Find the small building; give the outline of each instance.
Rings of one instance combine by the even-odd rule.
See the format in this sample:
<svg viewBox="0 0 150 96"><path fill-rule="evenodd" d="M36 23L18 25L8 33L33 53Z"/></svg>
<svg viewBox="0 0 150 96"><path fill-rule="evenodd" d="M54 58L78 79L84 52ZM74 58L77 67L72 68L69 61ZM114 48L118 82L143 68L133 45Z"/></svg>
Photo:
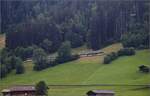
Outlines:
<svg viewBox="0 0 150 96"><path fill-rule="evenodd" d="M94 51L90 50L92 51L83 51L78 54L79 55L81 56L79 57L85 57L92 56L101 55L105 55L103 54L105 53L100 50Z"/></svg>
<svg viewBox="0 0 150 96"><path fill-rule="evenodd" d="M3 96L35 96L35 91L36 91L34 86L28 86L22 85L24 86L13 86L7 89L2 90L2 92Z"/></svg>
<svg viewBox="0 0 150 96"><path fill-rule="evenodd" d="M87 94L87 96L115 96L115 92L110 90L93 90L89 91L85 94Z"/></svg>

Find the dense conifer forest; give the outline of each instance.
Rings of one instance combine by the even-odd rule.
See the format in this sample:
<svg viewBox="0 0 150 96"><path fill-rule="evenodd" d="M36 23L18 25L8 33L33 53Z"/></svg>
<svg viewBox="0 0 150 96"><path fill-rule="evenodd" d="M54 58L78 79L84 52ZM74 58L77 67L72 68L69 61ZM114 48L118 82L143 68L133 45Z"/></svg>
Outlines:
<svg viewBox="0 0 150 96"><path fill-rule="evenodd" d="M138 35L137 38L144 35L146 37L140 42L148 41L146 42L148 45L149 17L149 0L118 0L114 1L108 0L104 1L98 0L38 0L32 1L18 0L14 1L5 0L7 1L1 0L1 16L2 16L1 20L2 24L1 31L2 33L6 33L6 47L10 49L14 49L19 46L26 47L30 46L35 45L39 46L43 48L45 43L52 48L48 50L44 49L51 53L57 51L63 41L71 41L71 48L75 48L85 44L90 48L95 50L99 49L104 46L114 42L120 41L122 36L124 41L126 40L126 36L129 43L130 41L128 38L132 35ZM129 46L126 43L124 44ZM138 33L137 30L135 30L138 29ZM125 36L122 35L125 34Z"/></svg>

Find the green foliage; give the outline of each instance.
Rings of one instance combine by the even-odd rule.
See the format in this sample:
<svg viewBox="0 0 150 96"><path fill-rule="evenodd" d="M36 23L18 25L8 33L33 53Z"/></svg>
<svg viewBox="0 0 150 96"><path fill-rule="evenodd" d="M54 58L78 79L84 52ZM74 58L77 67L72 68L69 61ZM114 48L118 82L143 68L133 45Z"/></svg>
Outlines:
<svg viewBox="0 0 150 96"><path fill-rule="evenodd" d="M11 53L13 53L12 50L7 50L9 49L5 48L1 50L0 57L1 71L2 76L0 77L4 77L14 69L16 69L16 74L20 74L24 72L24 68L22 64L22 60L18 57L17 57L13 54Z"/></svg>
<svg viewBox="0 0 150 96"><path fill-rule="evenodd" d="M6 58L9 56L10 56L11 52L9 52L7 48L3 48L0 53L0 60L2 64L4 63Z"/></svg>
<svg viewBox="0 0 150 96"><path fill-rule="evenodd" d="M51 51L52 43L50 40L46 39L44 39L42 43L40 45L46 52L50 52Z"/></svg>
<svg viewBox="0 0 150 96"><path fill-rule="evenodd" d="M17 58L16 61L16 65L15 70L16 68L16 74L23 74L25 70L23 64L22 60L19 58Z"/></svg>
<svg viewBox="0 0 150 96"><path fill-rule="evenodd" d="M72 49L73 48L75 48L83 45L84 44L83 37L82 36L78 34L73 32L70 32L66 34L66 40L70 41Z"/></svg>
<svg viewBox="0 0 150 96"><path fill-rule="evenodd" d="M84 44L85 36L86 31L85 26L83 23L84 21L82 20L84 20L80 12L78 12L73 18L69 20L67 24L63 24L61 27L61 31L63 31L65 35L64 37L65 41L70 41L71 47L74 48L79 47Z"/></svg>
<svg viewBox="0 0 150 96"><path fill-rule="evenodd" d="M58 51L58 55L56 59L56 62L60 64L61 63L67 62L70 61L75 60L79 58L79 55L75 55L77 54L73 55L71 53L71 45L69 41L67 41L63 43L62 44L59 50Z"/></svg>
<svg viewBox="0 0 150 96"><path fill-rule="evenodd" d="M105 56L104 59L104 64L109 64L111 61L111 57L109 56Z"/></svg>
<svg viewBox="0 0 150 96"><path fill-rule="evenodd" d="M120 40L121 35L129 32L133 32L135 28L134 24L141 25L139 29L144 29L144 32L148 33L149 25L149 7L146 1L134 2L134 0L128 1L125 3L120 0L119 2L109 1L103 2L95 0L91 1L91 0L76 1L72 0L72 1L65 0L58 2L59 0L54 1L44 0L39 0L36 2L30 2L30 3L20 0L22 1L13 2L5 1L7 2L2 1L2 30L1 32L6 32L6 46L10 49L14 49L20 46L24 47L31 46L35 44L39 47L42 45L46 52L47 51L54 52L58 50L61 45L61 43L67 40L71 42L71 47L78 47L86 43L91 48L95 50L99 49L106 45ZM135 37L131 36L130 40L126 38L124 42L131 42L137 38L143 39L140 36L134 33ZM125 46L138 46L137 42L128 44L124 43ZM46 37L50 41L45 42ZM143 43L148 41L146 40L141 44L145 45L147 44ZM130 37L130 35L124 37L122 38ZM142 40L136 40L139 42ZM52 42L52 45L49 43ZM48 47L53 46L50 48Z"/></svg>
<svg viewBox="0 0 150 96"><path fill-rule="evenodd" d="M28 58L32 57L33 53L33 50L37 48L33 46L28 46L30 47L25 48L25 57Z"/></svg>
<svg viewBox="0 0 150 96"><path fill-rule="evenodd" d="M143 72L144 73L149 73L150 72L150 68L148 66L142 65L140 66L139 67L139 71Z"/></svg>
<svg viewBox="0 0 150 96"><path fill-rule="evenodd" d="M25 49L22 47L17 47L14 52L16 56L17 56L23 59L23 61L26 57L25 56Z"/></svg>
<svg viewBox="0 0 150 96"><path fill-rule="evenodd" d="M120 49L118 52L118 55L121 56L128 56L135 55L135 51L134 48L122 48L124 49Z"/></svg>
<svg viewBox="0 0 150 96"><path fill-rule="evenodd" d="M28 58L32 57L34 48L33 46L30 46L26 48L22 47L18 47L14 50L14 54L18 57L19 57L24 60Z"/></svg>
<svg viewBox="0 0 150 96"><path fill-rule="evenodd" d="M47 55L43 49L39 48L38 48L34 50L33 55L33 60L35 65L34 66L34 70L39 71L48 67L47 60Z"/></svg>
<svg viewBox="0 0 150 96"><path fill-rule="evenodd" d="M104 64L108 64L114 60L118 58L118 54L114 52L113 52L109 54L104 57Z"/></svg>
<svg viewBox="0 0 150 96"><path fill-rule="evenodd" d="M6 66L1 64L0 67L0 79L4 78L5 77L6 77L8 71L7 70Z"/></svg>
<svg viewBox="0 0 150 96"><path fill-rule="evenodd" d="M48 88L48 87L44 81L41 81L37 83L35 89L36 87L36 96L48 96L48 90L47 92Z"/></svg>
<svg viewBox="0 0 150 96"><path fill-rule="evenodd" d="M128 47L141 48L139 49L144 48L148 48L149 47L149 43L150 41L149 40L150 36L147 31L146 33L144 30L145 29L139 29L138 28L134 29L132 32L128 32L126 33L122 36L122 40L121 40L124 47Z"/></svg>
<svg viewBox="0 0 150 96"><path fill-rule="evenodd" d="M58 55L57 59L59 63L61 63L67 61L71 58L71 46L69 41L67 41L63 43L62 44L58 51Z"/></svg>
<svg viewBox="0 0 150 96"><path fill-rule="evenodd" d="M12 68L13 70L19 62L23 61L22 60L20 61L20 58L13 55L13 56L8 57L8 61L5 62L7 63L5 64L10 63ZM6 60L7 60L7 59L6 58Z"/></svg>
<svg viewBox="0 0 150 96"><path fill-rule="evenodd" d="M13 57L12 56L10 57L5 58L4 64L6 67L9 73L12 69L16 68L15 67L15 62L13 62Z"/></svg>
<svg viewBox="0 0 150 96"><path fill-rule="evenodd" d="M113 52L109 54L107 54L104 58L103 64L104 62L104 64L108 64L112 62L112 61L116 59L120 56L128 56L135 55L135 50L132 48L122 48L124 49L120 49L117 53Z"/></svg>

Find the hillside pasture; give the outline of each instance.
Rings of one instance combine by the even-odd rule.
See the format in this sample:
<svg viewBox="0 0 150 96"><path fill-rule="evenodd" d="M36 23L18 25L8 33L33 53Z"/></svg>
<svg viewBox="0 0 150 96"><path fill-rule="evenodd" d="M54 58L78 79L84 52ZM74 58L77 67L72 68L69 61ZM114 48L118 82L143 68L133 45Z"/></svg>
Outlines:
<svg viewBox="0 0 150 96"><path fill-rule="evenodd" d="M109 64L108 65L102 64L103 56L97 56L85 58L81 58L81 59L56 66L39 72L33 71L32 72L33 63L32 61L28 61L24 62L24 63L26 70L25 74L19 75L15 75L15 73L14 72L10 73L7 77L1 80L0 81L0 86L1 84L0 90L1 90L8 87L13 85L36 84L38 81L43 80L49 85L73 85L71 84L77 85L106 84L131 85L129 84L135 85L139 84L137 85L143 84L141 85L146 85L150 83L150 75L148 74L141 73L138 71L138 67L142 64L150 66L149 60L150 54L150 50L141 50L136 52L136 55L132 56L125 56L121 57ZM113 90L116 92L116 96L150 96L149 90L150 90L149 88L144 89L145 86L91 86L71 87L53 86L49 86L49 96L86 96L86 92L90 90L96 89L100 89L105 90L103 89ZM115 51L121 48L121 44L115 44L102 49L106 52L110 52Z"/></svg>

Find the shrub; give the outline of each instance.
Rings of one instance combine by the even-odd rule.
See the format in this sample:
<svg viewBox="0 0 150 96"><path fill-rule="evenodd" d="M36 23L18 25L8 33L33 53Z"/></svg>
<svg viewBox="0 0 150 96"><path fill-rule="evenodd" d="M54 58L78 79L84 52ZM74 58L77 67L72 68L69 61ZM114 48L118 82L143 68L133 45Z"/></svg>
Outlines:
<svg viewBox="0 0 150 96"><path fill-rule="evenodd" d="M70 59L70 61L79 59L81 57L79 55L75 54L76 55L72 55Z"/></svg>
<svg viewBox="0 0 150 96"><path fill-rule="evenodd" d="M109 55L108 55L104 57L104 64L109 64L111 61L111 59Z"/></svg>
<svg viewBox="0 0 150 96"><path fill-rule="evenodd" d="M148 66L142 65L140 66L139 67L139 71L144 72L142 73L146 73L150 72L150 68Z"/></svg>
<svg viewBox="0 0 150 96"><path fill-rule="evenodd" d="M57 64L56 60L52 61L48 61L48 63L47 61L48 67L52 67L57 65L58 63Z"/></svg>
<svg viewBox="0 0 150 96"><path fill-rule="evenodd" d="M140 46L136 48L140 50L143 49L148 49L149 47L150 46L148 46L140 45Z"/></svg>
<svg viewBox="0 0 150 96"><path fill-rule="evenodd" d="M118 52L118 56L128 56L135 55L135 50L132 48L122 48L124 49L120 49Z"/></svg>
<svg viewBox="0 0 150 96"><path fill-rule="evenodd" d="M109 55L111 59L111 60L115 60L118 56L117 53L113 52L109 54Z"/></svg>
<svg viewBox="0 0 150 96"><path fill-rule="evenodd" d="M117 53L113 52L109 54L104 57L104 62L102 63L107 64L108 64L114 60L118 58L118 56L130 56L135 54L135 50L132 48L122 48L124 49L120 49Z"/></svg>
<svg viewBox="0 0 150 96"><path fill-rule="evenodd" d="M65 59L63 58L56 58L56 62L59 64L64 63L70 61L77 60L79 57L79 55L71 55L70 57Z"/></svg>
<svg viewBox="0 0 150 96"><path fill-rule="evenodd" d="M113 52L109 54L104 57L104 64L108 64L112 61L118 58L118 57L117 53Z"/></svg>

